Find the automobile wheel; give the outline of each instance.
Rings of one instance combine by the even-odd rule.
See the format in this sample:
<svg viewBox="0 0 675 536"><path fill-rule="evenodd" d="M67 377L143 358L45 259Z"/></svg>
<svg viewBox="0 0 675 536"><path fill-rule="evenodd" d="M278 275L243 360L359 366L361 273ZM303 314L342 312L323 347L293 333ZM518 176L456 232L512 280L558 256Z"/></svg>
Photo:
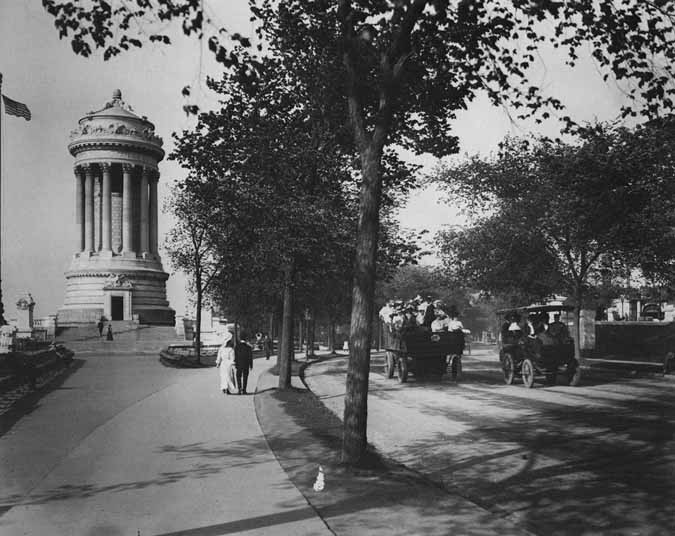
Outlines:
<svg viewBox="0 0 675 536"><path fill-rule="evenodd" d="M515 373L515 366L512 355L508 353L505 353L502 359L502 365L505 384L509 385L513 384Z"/></svg>
<svg viewBox="0 0 675 536"><path fill-rule="evenodd" d="M557 375L557 371L553 371L546 374L546 381L547 385L552 386L556 385Z"/></svg>
<svg viewBox="0 0 675 536"><path fill-rule="evenodd" d="M397 377L400 383L404 383L407 381L408 371L407 356L401 356L397 361Z"/></svg>
<svg viewBox="0 0 675 536"><path fill-rule="evenodd" d="M525 358L522 363L521 370L522 377L523 383L526 388L531 388L534 383L534 366L532 362L529 358Z"/></svg>
<svg viewBox="0 0 675 536"><path fill-rule="evenodd" d="M395 370L395 363L394 356L392 352L386 352L385 357L385 362L384 367L385 377L389 379L393 378Z"/></svg>
<svg viewBox="0 0 675 536"><path fill-rule="evenodd" d="M581 368L577 363L568 365L567 370L568 378L568 384L571 386L578 386L580 382L581 378Z"/></svg>
<svg viewBox="0 0 675 536"><path fill-rule="evenodd" d="M461 355L453 355L451 363L451 375L452 379L458 381L461 379L462 369L462 362Z"/></svg>

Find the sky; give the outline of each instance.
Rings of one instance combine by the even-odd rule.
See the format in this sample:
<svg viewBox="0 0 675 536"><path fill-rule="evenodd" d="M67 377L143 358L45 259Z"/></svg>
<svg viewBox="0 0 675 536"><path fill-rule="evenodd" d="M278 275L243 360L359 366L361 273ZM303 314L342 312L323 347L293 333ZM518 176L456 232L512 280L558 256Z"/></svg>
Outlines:
<svg viewBox="0 0 675 536"><path fill-rule="evenodd" d="M102 108L117 88L121 89L124 100L139 114L152 120L168 154L172 147L171 133L189 129L195 122L182 111L181 89L188 84L196 89L196 103L206 108L215 104L202 82L206 73L216 74L208 54L196 39L184 37L177 27L172 34L172 46L148 44L105 62L100 53L86 59L73 54L69 41L59 40L52 17L46 13L38 0L0 1L0 72L4 75L2 93L29 106L33 120L2 116L2 287L6 318L15 317L15 304L20 296L30 291L36 303L35 315L39 317L55 313L64 301L65 273L75 249L75 183L72 157L67 150L70 132L85 113ZM572 117L578 120L608 120L616 117L622 98L619 88L604 84L590 61L571 71L554 55L544 58L532 74L533 80L564 100ZM538 126L511 122L505 112L479 97L456 120L454 129L460 140L461 153L489 154L506 135L529 135L530 131L556 136L559 125L554 121ZM416 192L400 213L401 224L409 229L428 229L432 235L444 226L464 221L456 209L440 202L440 193L429 187ZM247 0L206 1L217 21L234 32L251 35ZM171 184L187 174L176 163L165 160L160 163L159 245L174 222L162 208ZM185 276L174 271L160 246L165 271L171 273L167 286L168 299L178 315L189 314ZM428 155L419 157L424 173L432 171L438 162Z"/></svg>

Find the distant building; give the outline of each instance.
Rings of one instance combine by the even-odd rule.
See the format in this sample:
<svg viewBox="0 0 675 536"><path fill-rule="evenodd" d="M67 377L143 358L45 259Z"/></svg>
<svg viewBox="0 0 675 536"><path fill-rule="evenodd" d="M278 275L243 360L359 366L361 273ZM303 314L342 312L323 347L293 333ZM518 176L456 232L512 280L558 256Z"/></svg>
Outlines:
<svg viewBox="0 0 675 536"><path fill-rule="evenodd" d="M145 118L137 115L124 103L120 90L115 90L111 100L100 110L86 114L72 133L68 149L75 158L75 205L74 254L66 275L66 289L64 305L58 312L58 324L63 326L98 322L102 316L109 320L135 321L144 324L174 324L174 313L166 299L166 282L168 275L163 269L158 250L158 207L157 184L159 177L158 164L164 157L161 138L154 133L154 125Z"/></svg>

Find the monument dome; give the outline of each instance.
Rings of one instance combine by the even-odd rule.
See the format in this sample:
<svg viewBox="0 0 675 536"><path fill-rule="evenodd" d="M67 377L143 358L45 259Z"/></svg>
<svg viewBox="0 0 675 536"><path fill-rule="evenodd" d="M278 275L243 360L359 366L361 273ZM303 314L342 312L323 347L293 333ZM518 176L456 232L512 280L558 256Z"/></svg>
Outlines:
<svg viewBox="0 0 675 536"><path fill-rule="evenodd" d="M174 324L174 313L166 298L166 282L168 275L163 269L158 250L157 218L158 214L157 184L159 177L158 164L164 157L161 138L155 134L154 126L146 117L137 115L122 99L121 90L115 90L110 101L100 110L90 112L80 119L77 128L72 131L68 148L74 157L75 197L74 255L66 274L66 294L63 308L58 313L58 325L72 325L98 322L102 316L109 320L122 320L148 324Z"/></svg>

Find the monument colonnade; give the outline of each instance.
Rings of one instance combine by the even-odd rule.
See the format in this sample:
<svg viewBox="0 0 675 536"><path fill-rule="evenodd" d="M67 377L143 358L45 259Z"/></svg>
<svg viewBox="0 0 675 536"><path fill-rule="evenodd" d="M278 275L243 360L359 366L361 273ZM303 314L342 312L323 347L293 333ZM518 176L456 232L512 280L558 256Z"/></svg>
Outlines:
<svg viewBox="0 0 675 536"><path fill-rule="evenodd" d="M76 203L76 253L120 254L133 257L139 255L145 258L151 255L158 258L158 199L157 188L159 173L157 169L149 166L111 161L79 164L74 167Z"/></svg>

